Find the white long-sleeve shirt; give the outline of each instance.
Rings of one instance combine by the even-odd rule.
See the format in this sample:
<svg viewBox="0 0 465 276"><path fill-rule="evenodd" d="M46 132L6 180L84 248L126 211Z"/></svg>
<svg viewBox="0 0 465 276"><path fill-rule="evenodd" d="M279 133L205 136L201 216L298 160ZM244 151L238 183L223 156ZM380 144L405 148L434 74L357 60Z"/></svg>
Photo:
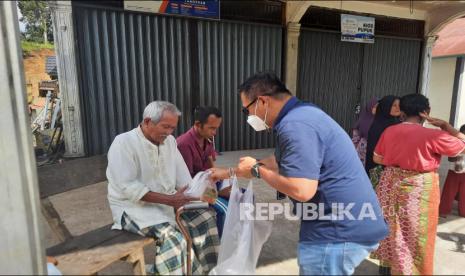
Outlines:
<svg viewBox="0 0 465 276"><path fill-rule="evenodd" d="M121 218L124 211L129 215L141 229L150 226L166 222L175 223L175 216L173 207L167 205L144 202L140 199L149 191L165 194L174 194L176 189L185 185L192 181L190 174L181 154L177 148L176 139L172 136L168 136L163 143L158 146L146 139L139 126L131 131L116 136L110 148L108 154L108 165L106 173L108 181L108 198L114 221L113 229L121 229Z"/></svg>

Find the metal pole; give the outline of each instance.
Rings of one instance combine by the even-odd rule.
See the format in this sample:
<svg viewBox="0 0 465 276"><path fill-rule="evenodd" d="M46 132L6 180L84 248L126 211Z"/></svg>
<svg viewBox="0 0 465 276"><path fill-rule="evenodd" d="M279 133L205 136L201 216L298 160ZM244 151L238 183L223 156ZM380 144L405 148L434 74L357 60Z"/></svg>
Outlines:
<svg viewBox="0 0 465 276"><path fill-rule="evenodd" d="M181 218L181 214L183 213L185 208L184 207L180 207L176 212L176 220L177 224L181 231L186 241L187 245L187 260L186 262L187 270L186 272L184 264L183 266L183 274L188 275L192 275L192 263L191 265L192 259L191 255L192 245L192 240L188 231L185 226L184 226Z"/></svg>
<svg viewBox="0 0 465 276"><path fill-rule="evenodd" d="M187 245L187 270L184 265L182 269L184 275L192 275L192 257L191 253L192 249L192 244L193 242L189 232L186 226L184 226L181 216L184 212L188 211L204 209L210 208L207 202L198 201L196 202L191 202L181 207L176 210L176 220L177 224L183 235L186 241Z"/></svg>
<svg viewBox="0 0 465 276"><path fill-rule="evenodd" d="M54 105L52 118L50 128L52 129L56 128L55 127L56 120L60 111L61 105L61 101L58 97L55 101L55 105Z"/></svg>
<svg viewBox="0 0 465 276"><path fill-rule="evenodd" d="M44 111L43 119L41 123L41 128L39 128L43 131L45 128L45 123L48 118L48 111L51 100L51 91L48 91L46 97L46 102L44 107L45 113Z"/></svg>
<svg viewBox="0 0 465 276"><path fill-rule="evenodd" d="M0 90L0 97L2 104L0 111L0 183L2 190L0 194L0 269L2 274L15 274L44 275L46 271L44 249L42 242L37 173L32 145L32 135L28 118L22 54L19 38L19 28L16 5L16 1L0 1L0 82L2 86Z"/></svg>
<svg viewBox="0 0 465 276"><path fill-rule="evenodd" d="M420 80L421 78L420 89L420 93L426 96L428 96L429 87L431 71L432 54L432 50L435 42L437 38L437 36L430 36L425 38L425 42L424 42L422 59L421 64L421 73Z"/></svg>

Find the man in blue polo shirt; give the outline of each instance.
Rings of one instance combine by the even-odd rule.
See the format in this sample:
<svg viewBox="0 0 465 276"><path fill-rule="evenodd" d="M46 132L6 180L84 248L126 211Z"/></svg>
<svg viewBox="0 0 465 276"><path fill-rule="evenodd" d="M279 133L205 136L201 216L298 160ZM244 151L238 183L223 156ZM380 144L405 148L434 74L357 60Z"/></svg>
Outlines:
<svg viewBox="0 0 465 276"><path fill-rule="evenodd" d="M354 270L378 245L388 232L379 203L368 178L347 133L330 117L316 106L299 101L274 74L262 73L248 78L239 88L244 113L248 116L247 122L257 131L273 128L277 143L274 156L258 161L251 157L242 157L236 169L236 174L240 177L250 178L254 177L261 178L273 188L289 196L294 201L296 213L302 215L298 252L298 262L301 275L352 275ZM227 178L227 169L214 169L213 178Z"/></svg>

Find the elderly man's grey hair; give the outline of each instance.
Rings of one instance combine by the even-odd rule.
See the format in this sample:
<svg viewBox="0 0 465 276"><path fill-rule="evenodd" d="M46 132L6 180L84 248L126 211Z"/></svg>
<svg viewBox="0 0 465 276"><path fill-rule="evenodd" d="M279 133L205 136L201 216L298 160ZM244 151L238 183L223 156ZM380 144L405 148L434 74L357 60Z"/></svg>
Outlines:
<svg viewBox="0 0 465 276"><path fill-rule="evenodd" d="M157 124L162 118L165 112L169 112L175 115L179 116L182 114L177 107L173 104L169 102L163 101L154 101L149 104L148 104L144 110L143 115L143 120L146 118L150 118L153 123Z"/></svg>

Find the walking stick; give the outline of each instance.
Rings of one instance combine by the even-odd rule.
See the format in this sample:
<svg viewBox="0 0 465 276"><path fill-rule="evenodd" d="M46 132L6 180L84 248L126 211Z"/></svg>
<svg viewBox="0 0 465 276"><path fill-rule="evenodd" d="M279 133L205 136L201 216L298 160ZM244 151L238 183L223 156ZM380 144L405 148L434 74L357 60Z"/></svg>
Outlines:
<svg viewBox="0 0 465 276"><path fill-rule="evenodd" d="M204 209L208 209L209 207L208 203L206 202L193 202L185 205L176 210L176 222L182 233L187 243L187 273L185 273L186 271L184 265L183 266L183 273L186 275L192 275L192 258L191 254L192 246L192 239L187 228L184 225L181 220L181 215L186 211Z"/></svg>

